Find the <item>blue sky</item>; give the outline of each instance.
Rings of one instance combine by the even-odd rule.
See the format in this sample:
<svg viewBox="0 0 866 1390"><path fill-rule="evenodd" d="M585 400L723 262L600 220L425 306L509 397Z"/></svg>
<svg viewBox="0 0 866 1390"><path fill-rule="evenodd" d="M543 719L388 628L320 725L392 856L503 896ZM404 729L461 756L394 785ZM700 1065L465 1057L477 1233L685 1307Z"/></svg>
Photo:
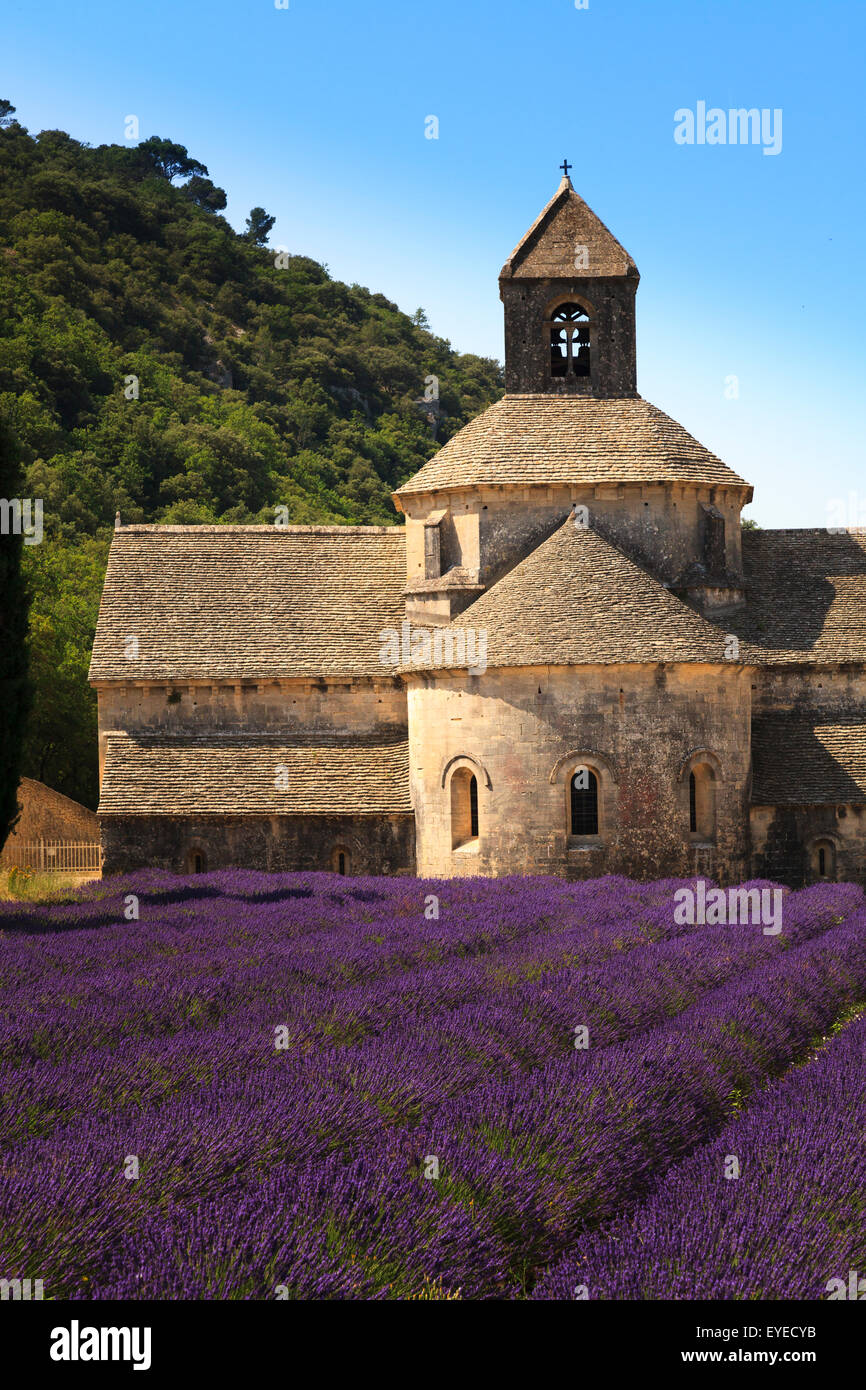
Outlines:
<svg viewBox="0 0 866 1390"><path fill-rule="evenodd" d="M633 255L643 276L638 295L638 381L640 393L667 411L756 486L752 516L763 526L824 526L832 499L847 499L841 523L866 525L864 331L862 106L866 65L866 8L847 0L593 0L582 10L571 0L291 0L283 11L271 0L147 0L147 4L6 0L2 87L29 129L62 128L90 144L124 140L124 117L138 115L143 138L155 133L184 143L229 195L228 218L240 229L251 206L261 204L278 218L271 242L325 261L334 276L381 291L409 312L423 305L434 330L462 350L502 357L502 321L496 278L503 261L556 188L563 156L573 162L573 184ZM677 145L674 112L706 106L782 110L782 150L775 157L752 145ZM425 117L439 119L439 139L425 139Z"/></svg>

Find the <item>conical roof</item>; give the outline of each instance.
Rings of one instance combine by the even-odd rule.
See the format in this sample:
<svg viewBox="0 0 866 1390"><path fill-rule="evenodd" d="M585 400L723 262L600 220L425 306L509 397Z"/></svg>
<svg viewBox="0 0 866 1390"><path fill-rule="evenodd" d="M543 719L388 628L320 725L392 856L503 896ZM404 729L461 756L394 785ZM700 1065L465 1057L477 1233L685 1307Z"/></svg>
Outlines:
<svg viewBox="0 0 866 1390"><path fill-rule="evenodd" d="M575 190L568 176L562 179L556 192L506 261L499 278L567 279L618 276L640 277L637 267L629 254ZM577 255L577 249L586 247L586 255Z"/></svg>
<svg viewBox="0 0 866 1390"><path fill-rule="evenodd" d="M393 496L477 486L588 485L611 483L669 483L750 487L747 483L664 412L640 397L612 398L534 394L508 394L467 424L397 491Z"/></svg>

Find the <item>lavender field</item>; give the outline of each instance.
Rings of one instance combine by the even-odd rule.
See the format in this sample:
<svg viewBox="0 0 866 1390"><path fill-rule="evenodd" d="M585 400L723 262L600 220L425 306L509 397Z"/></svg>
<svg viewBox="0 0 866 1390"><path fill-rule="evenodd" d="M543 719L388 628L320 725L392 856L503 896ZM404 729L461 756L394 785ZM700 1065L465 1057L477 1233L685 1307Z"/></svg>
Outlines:
<svg viewBox="0 0 866 1390"><path fill-rule="evenodd" d="M785 894L782 933L768 936L757 926L678 925L673 881L644 885L613 876L577 885L553 879L415 881L231 872L182 879L149 872L90 886L71 905L0 904L0 1278L43 1279L46 1298L575 1298L737 1298L827 1298L827 1281L866 1264L862 1152L866 1087L866 903L859 887L831 884ZM739 1177L724 1176L730 1155L738 1158Z"/></svg>

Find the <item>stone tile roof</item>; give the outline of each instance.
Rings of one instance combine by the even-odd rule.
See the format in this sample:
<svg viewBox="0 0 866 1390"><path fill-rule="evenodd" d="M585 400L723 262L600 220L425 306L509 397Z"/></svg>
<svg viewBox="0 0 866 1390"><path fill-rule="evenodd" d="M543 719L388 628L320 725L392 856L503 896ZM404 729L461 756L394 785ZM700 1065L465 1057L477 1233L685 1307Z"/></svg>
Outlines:
<svg viewBox="0 0 866 1390"><path fill-rule="evenodd" d="M628 253L574 189L569 178L564 176L555 193L503 266L500 278L524 277L562 279L630 275L638 278L637 267ZM587 247L587 265L583 268L575 268L575 251L577 246Z"/></svg>
<svg viewBox="0 0 866 1390"><path fill-rule="evenodd" d="M757 649L758 660L761 665L856 662L866 662L866 534L854 532L831 533L824 529L748 531L743 534L743 554L748 596L746 610L729 619L730 628Z"/></svg>
<svg viewBox="0 0 866 1390"><path fill-rule="evenodd" d="M797 713L787 711L756 715L752 724L753 779L751 801L758 805L849 803L866 801L866 715L840 718L840 722L830 722L827 713L817 711Z"/></svg>
<svg viewBox="0 0 866 1390"><path fill-rule="evenodd" d="M90 680L272 679L295 676L387 676L389 668L378 663L380 629L399 626L405 614L405 535L402 527L128 526L114 532L90 668ZM129 636L139 638L138 660L124 658Z"/></svg>
<svg viewBox="0 0 866 1390"><path fill-rule="evenodd" d="M17 790L17 804L20 815L4 847L0 847L0 862L5 848L12 849L16 844L43 839L50 841L82 842L98 840L98 827L95 812L37 780L22 777Z"/></svg>
<svg viewBox="0 0 866 1390"><path fill-rule="evenodd" d="M643 398L605 398L536 394L511 394L503 397L461 429L412 478L398 489L394 497L437 489L485 485L589 485L607 483L683 483L750 486L676 422Z"/></svg>
<svg viewBox="0 0 866 1390"><path fill-rule="evenodd" d="M487 667L553 665L676 662L725 663L726 629L712 625L596 532L577 528L571 519L448 626L456 634L462 629L487 633ZM425 668L421 663L401 668L407 672Z"/></svg>
<svg viewBox="0 0 866 1390"><path fill-rule="evenodd" d="M389 733L375 738L350 739L324 736L273 734L218 734L210 732L201 736L109 733L99 809L100 815L177 815L200 814L275 815L388 814L410 812L408 742ZM280 769L285 767L286 790L277 789L276 780Z"/></svg>

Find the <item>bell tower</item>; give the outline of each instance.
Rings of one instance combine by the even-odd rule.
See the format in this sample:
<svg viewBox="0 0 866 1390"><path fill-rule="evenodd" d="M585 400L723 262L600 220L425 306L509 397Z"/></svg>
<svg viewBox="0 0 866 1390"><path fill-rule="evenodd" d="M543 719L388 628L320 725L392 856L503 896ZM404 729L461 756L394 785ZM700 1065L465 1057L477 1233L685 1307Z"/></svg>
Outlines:
<svg viewBox="0 0 866 1390"><path fill-rule="evenodd" d="M581 395L599 398L636 396L635 297L640 274L630 256L572 187L565 160L564 175L555 194L502 267L499 282L505 317L505 385L508 394Z"/></svg>

